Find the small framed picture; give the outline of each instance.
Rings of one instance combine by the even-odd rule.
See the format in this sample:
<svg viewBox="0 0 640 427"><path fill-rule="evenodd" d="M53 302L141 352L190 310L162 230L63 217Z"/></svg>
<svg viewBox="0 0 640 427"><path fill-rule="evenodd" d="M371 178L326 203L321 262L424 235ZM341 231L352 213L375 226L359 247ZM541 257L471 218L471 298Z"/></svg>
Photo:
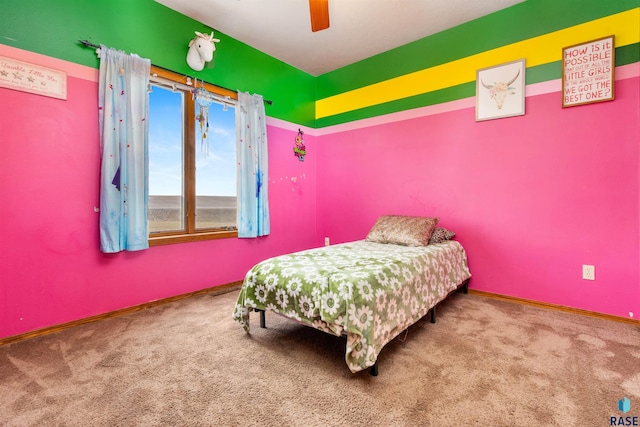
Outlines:
<svg viewBox="0 0 640 427"><path fill-rule="evenodd" d="M476 121L488 120L521 115L525 115L525 58L515 61L477 70L476 83Z"/></svg>

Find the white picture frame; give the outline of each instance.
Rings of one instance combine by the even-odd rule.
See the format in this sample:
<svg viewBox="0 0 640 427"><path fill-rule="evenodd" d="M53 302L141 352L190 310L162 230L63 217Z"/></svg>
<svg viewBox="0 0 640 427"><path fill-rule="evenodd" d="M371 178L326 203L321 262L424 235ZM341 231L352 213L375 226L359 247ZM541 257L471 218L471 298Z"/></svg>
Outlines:
<svg viewBox="0 0 640 427"><path fill-rule="evenodd" d="M481 121L523 115L525 114L525 92L526 84L525 75L526 69L525 58L477 70L476 77L476 121Z"/></svg>

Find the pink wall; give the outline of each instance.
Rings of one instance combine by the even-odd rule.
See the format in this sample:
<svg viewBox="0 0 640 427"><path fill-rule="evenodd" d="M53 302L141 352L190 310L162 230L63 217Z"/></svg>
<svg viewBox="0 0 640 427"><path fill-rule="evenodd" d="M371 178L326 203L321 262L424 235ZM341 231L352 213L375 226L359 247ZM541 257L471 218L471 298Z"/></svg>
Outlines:
<svg viewBox="0 0 640 427"><path fill-rule="evenodd" d="M271 236L248 240L230 239L156 247L141 252L106 255L99 251L97 215L99 148L96 114L97 96L96 70L18 50L0 50L0 54L68 71L68 99L64 101L0 88L0 240L0 339L18 334L175 295L241 280L252 264L267 257L320 245L325 235L334 243L364 238L377 216L388 213L438 215L443 225L456 231L468 254L473 277L471 285L477 289L627 317L629 310L640 316L640 152L637 145L640 127L638 63L633 77L616 81L616 101L561 110L558 91L527 97L526 116L476 123L472 107L353 130L310 130L305 134L308 156L300 163L292 152L297 126L269 119ZM596 265L596 282L581 280L581 264Z"/></svg>
<svg viewBox="0 0 640 427"><path fill-rule="evenodd" d="M616 81L616 101L562 109L559 91L526 98L526 116L476 122L474 108L470 108L324 135L318 141L317 187L318 197L318 240L327 235L335 242L363 239L377 217L384 214L405 214L439 216L441 225L455 230L458 239L466 248L473 277L470 284L475 289L626 317L633 311L636 318L640 315L639 236L639 79L635 63L635 77ZM581 278L583 264L596 265L596 281L586 281Z"/></svg>
<svg viewBox="0 0 640 427"><path fill-rule="evenodd" d="M279 254L309 248L315 244L315 149L313 136L305 137L308 155L304 162L298 162L292 151L297 128L288 130L273 126L268 127L270 180L271 236L258 239L229 239L155 247L145 251L107 255L99 251L98 215L93 208L99 205L99 150L96 71L55 59L56 68L69 72L67 101L0 88L0 193L2 200L0 207L0 338L6 337L151 301L240 280L251 266L262 259ZM49 58L13 49L9 56L26 61L37 59L39 65L51 62Z"/></svg>

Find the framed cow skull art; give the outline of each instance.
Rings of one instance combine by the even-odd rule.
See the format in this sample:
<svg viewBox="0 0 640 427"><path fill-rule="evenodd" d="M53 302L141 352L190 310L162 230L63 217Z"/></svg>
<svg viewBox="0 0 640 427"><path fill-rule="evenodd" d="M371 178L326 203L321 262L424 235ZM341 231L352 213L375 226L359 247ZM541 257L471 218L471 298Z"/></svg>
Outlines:
<svg viewBox="0 0 640 427"><path fill-rule="evenodd" d="M476 121L480 121L514 116L525 115L525 59L518 60L478 70L476 78Z"/></svg>

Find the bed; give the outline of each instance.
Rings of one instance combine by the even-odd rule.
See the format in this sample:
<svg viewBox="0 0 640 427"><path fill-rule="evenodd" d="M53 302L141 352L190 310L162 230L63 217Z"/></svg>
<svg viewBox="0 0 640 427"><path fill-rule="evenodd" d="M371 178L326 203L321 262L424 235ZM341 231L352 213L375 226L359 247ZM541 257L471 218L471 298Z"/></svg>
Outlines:
<svg viewBox="0 0 640 427"><path fill-rule="evenodd" d="M347 336L345 359L349 369L356 372L369 368L372 375L377 375L377 357L383 347L400 333L431 311L433 323L436 305L459 287L466 291L470 277L465 250L459 242L445 238L438 241L431 239L436 228L434 223L426 238L421 234L421 245L405 245L412 242L404 237L397 241L397 230L377 239L374 227L365 240L312 249L275 257L262 261L249 270L243 282L232 317L241 324L246 332L250 331L249 314L252 310L261 314L261 326L265 327L264 311L277 313L298 322L337 336ZM423 227L410 231L424 233Z"/></svg>

